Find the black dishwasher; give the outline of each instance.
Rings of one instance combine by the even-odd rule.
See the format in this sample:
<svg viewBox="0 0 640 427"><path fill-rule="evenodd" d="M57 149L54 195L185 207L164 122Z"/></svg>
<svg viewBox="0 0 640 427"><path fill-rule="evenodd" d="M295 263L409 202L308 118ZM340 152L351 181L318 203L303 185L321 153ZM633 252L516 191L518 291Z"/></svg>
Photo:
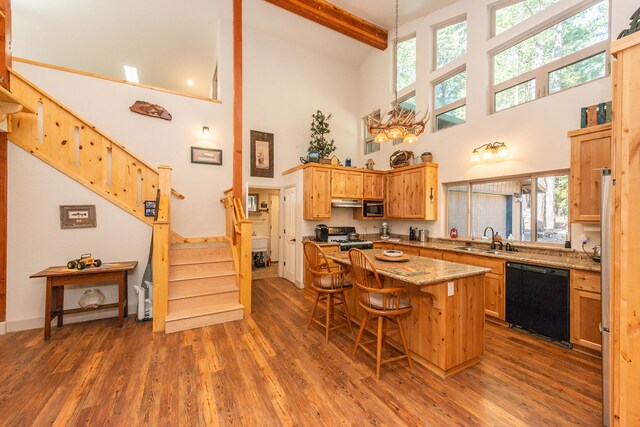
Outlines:
<svg viewBox="0 0 640 427"><path fill-rule="evenodd" d="M511 324L536 333L570 345L569 312L569 271L560 269L510 262L506 262L506 321Z"/></svg>

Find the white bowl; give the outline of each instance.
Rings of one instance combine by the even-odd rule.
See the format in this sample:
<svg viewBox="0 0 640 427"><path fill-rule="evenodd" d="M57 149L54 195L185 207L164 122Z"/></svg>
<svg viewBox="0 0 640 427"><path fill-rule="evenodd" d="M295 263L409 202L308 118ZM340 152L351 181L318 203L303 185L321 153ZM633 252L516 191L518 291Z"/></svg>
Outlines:
<svg viewBox="0 0 640 427"><path fill-rule="evenodd" d="M385 250L384 253L384 255L391 257L399 257L403 255L403 253L402 251L394 250Z"/></svg>
<svg viewBox="0 0 640 427"><path fill-rule="evenodd" d="M380 236L380 239L383 240L387 240L391 237L389 236Z"/></svg>

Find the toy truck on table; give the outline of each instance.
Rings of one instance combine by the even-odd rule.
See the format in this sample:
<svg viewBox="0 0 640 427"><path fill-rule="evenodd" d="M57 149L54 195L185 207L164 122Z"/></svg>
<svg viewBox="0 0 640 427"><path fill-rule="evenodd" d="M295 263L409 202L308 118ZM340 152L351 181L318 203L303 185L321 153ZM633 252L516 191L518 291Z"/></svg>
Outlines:
<svg viewBox="0 0 640 427"><path fill-rule="evenodd" d="M93 266L98 267L103 264L100 259L94 259L91 253L84 254L78 259L71 260L67 264L67 269L75 269L82 270L87 267L91 267Z"/></svg>

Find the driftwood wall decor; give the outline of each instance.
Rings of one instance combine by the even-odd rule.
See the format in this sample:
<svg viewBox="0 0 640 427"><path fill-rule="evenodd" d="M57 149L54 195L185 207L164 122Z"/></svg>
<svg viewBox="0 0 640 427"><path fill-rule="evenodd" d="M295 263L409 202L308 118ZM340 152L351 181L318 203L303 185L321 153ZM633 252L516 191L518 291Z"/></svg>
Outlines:
<svg viewBox="0 0 640 427"><path fill-rule="evenodd" d="M136 101L129 109L133 112L147 116L159 118L170 121L172 120L171 114L163 107L159 105L150 103L145 101Z"/></svg>

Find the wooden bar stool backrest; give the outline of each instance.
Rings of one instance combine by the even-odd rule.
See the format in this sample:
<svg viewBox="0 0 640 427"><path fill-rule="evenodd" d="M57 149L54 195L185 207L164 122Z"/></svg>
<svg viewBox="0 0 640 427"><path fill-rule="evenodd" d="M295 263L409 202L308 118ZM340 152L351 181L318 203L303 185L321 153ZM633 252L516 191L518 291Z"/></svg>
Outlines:
<svg viewBox="0 0 640 427"><path fill-rule="evenodd" d="M401 301L400 294L405 292L405 287L383 288L377 270L368 256L360 250L356 249L349 249L349 256L353 274L357 288L361 291L360 300L368 307L363 307L369 311L378 313L383 312L387 313L400 310ZM373 308L371 298L372 296L376 297L380 296L381 302L379 301L380 310Z"/></svg>
<svg viewBox="0 0 640 427"><path fill-rule="evenodd" d="M312 287L319 291L326 291L334 289L342 288L344 284L344 279L348 271L342 269L338 266L332 267L321 247L315 242L308 241L304 243L303 250L311 273L313 278L312 283Z"/></svg>

